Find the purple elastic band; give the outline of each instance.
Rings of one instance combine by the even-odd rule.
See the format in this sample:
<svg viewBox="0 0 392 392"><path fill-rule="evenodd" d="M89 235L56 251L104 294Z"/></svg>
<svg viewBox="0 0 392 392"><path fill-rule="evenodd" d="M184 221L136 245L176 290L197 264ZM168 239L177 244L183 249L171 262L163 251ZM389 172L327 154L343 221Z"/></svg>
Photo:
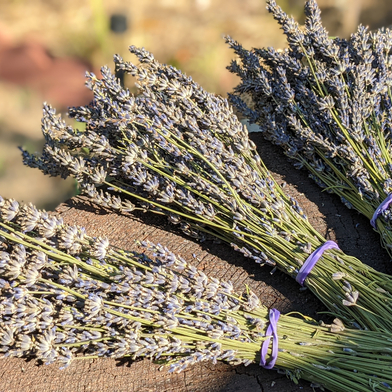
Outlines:
<svg viewBox="0 0 392 392"><path fill-rule="evenodd" d="M323 245L318 248L312 253L309 256L299 271L296 277L296 281L303 286L303 284L308 275L311 271L317 262L322 256L324 252L328 249L339 249L338 245L333 241L328 240L330 241L326 241Z"/></svg>
<svg viewBox="0 0 392 392"><path fill-rule="evenodd" d="M373 228L377 229L376 225L376 221L380 214L388 208L392 201L392 194L389 194L386 198L379 206L375 211L371 220L370 219L370 223L373 227Z"/></svg>
<svg viewBox="0 0 392 392"><path fill-rule="evenodd" d="M277 323L280 316L280 312L276 309L270 309L269 314L269 325L266 331L266 336L271 335L267 339L263 341L261 349L261 356L260 365L266 369L272 369L274 366L277 359L278 353L278 346ZM266 357L271 338L271 336L273 340L272 345L271 355L271 359L267 365L265 356Z"/></svg>

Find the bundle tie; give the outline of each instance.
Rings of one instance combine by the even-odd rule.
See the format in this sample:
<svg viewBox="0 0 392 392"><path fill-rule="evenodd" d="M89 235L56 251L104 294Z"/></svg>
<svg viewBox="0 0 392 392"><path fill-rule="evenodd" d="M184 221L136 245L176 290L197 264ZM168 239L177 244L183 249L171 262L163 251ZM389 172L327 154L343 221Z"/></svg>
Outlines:
<svg viewBox="0 0 392 392"><path fill-rule="evenodd" d="M392 194L391 192L379 206L375 211L371 220L370 219L370 224L372 225L374 229L377 229L376 222L377 218L388 208L392 201Z"/></svg>
<svg viewBox="0 0 392 392"><path fill-rule="evenodd" d="M302 266L298 273L296 277L296 281L302 286L303 286L305 280L317 262L322 256L325 251L329 249L339 249L338 245L333 241L329 240L319 247L312 253L311 253Z"/></svg>
<svg viewBox="0 0 392 392"><path fill-rule="evenodd" d="M266 335L271 335L267 339L263 341L261 348L261 353L260 366L266 369L272 369L274 366L277 359L278 353L278 344L277 323L280 316L280 312L276 309L270 309L269 314L269 325L266 331ZM272 336L272 340L271 359L267 364L266 357L270 341Z"/></svg>

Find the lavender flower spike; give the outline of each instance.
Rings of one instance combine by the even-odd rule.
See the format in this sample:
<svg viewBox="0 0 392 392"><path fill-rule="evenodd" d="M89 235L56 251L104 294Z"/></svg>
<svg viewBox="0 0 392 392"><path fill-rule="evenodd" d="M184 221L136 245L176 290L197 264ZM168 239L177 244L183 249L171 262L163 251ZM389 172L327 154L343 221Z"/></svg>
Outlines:
<svg viewBox="0 0 392 392"><path fill-rule="evenodd" d="M107 240L91 238L83 227L65 225L60 219L30 205L21 206L17 201L0 199L2 204L0 218L1 251L0 256L0 354L5 357L35 357L47 364L58 363L64 369L73 362L88 358L111 357L148 358L163 362L169 372L180 372L195 363L208 360L214 363L219 360L234 364L247 364L268 361L265 367L279 370L296 382L300 377L334 391L346 391L354 384L357 391L366 392L370 384L385 392L392 383L391 366L392 334L348 329L337 318L329 326L303 316L281 315L275 308L269 311L249 289L242 295L235 291L230 283L209 277L163 246L146 241L141 244L147 254L113 248ZM54 235L47 239L39 235L47 220L56 222ZM73 240L80 246L62 246L63 236L74 232ZM22 227L34 214L35 228L22 232ZM99 261L95 257L97 240L105 248ZM12 270L11 259L20 265L20 273L15 276ZM10 208L17 212L12 216L7 212Z"/></svg>
<svg viewBox="0 0 392 392"><path fill-rule="evenodd" d="M392 193L392 149L391 145L392 129L392 63L390 55L392 48L392 31L384 28L372 33L362 25L349 39L330 38L322 24L320 11L315 0L305 2L305 24L302 28L272 0L267 0L267 9L278 22L287 38L289 48L283 51L267 48L247 50L228 36L226 40L240 59L227 68L242 79L230 97L231 103L252 123L258 124L264 137L280 147L297 168L303 168L309 171L311 177L323 188L340 196L343 203L365 215L380 235L382 244L392 256L392 210L390 205L384 203ZM242 98L246 96L252 104L251 111Z"/></svg>
<svg viewBox="0 0 392 392"><path fill-rule="evenodd" d="M170 221L192 238L203 241L213 237L225 242L258 264L279 268L295 279L310 254L327 241L310 225L297 201L286 196L270 175L243 125L239 121L226 100L207 92L190 78L173 67L161 64L147 50L130 47L131 52L139 58L139 65L124 61L118 54L114 57L116 68L136 77L139 94L134 96L120 84L108 67L101 68L102 78L88 73L86 85L94 91L94 100L89 106L70 109L69 115L85 125L82 130L67 126L49 105L44 106L42 129L46 142L41 157L23 153L25 163L51 175L71 176L77 180L82 192L94 202L121 213L136 209L166 215ZM330 312L343 320L347 324L380 331L392 331L391 295L392 291L392 278L373 269L337 249L328 249L306 278L305 284L328 308ZM291 80L285 69L277 69L277 77L288 87L280 94L290 107L295 97L288 85ZM94 250L96 258L106 257L106 245L100 242ZM349 293L340 279L333 279L340 272L351 285ZM256 60L251 54L246 62L251 66ZM292 67L300 68L300 62L292 60ZM298 33L292 40L303 40ZM270 116L278 116L279 112L271 111ZM325 100L324 105L331 105L330 100ZM280 137L281 144L286 139L284 135ZM70 233L71 239L80 237ZM184 281L184 289L191 289ZM47 231L54 231L50 224Z"/></svg>

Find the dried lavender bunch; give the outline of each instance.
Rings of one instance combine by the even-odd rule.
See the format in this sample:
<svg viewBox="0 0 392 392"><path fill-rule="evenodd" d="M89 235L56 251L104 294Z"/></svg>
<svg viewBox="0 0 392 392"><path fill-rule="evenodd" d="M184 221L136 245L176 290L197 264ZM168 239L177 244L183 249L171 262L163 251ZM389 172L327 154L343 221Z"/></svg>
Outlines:
<svg viewBox="0 0 392 392"><path fill-rule="evenodd" d="M227 42L239 57L239 62L233 61L228 69L242 78L230 100L252 123L257 123L265 138L280 146L297 168L306 168L316 183L329 192L336 193L347 207L355 209L371 220L376 210L392 191L392 163L391 144L392 102L391 89L392 81L391 64L392 33L390 29L382 29L372 33L362 26L348 39L331 39L321 22L320 11L315 0L307 1L305 7L306 23L302 28L278 6L274 0L267 0L267 8L278 22L287 37L289 49L280 52L270 48L246 50L238 43L227 36ZM392 210L388 206L372 224L380 234L383 245L392 256ZM251 98L252 108L246 105L243 99L245 93Z"/></svg>
<svg viewBox="0 0 392 392"><path fill-rule="evenodd" d="M244 295L236 294L231 283L209 277L164 247L147 242L142 245L154 255L153 259L136 252L129 252L112 247L106 238L90 238L83 227L66 225L60 218L38 210L32 205L21 206L14 199L5 200L0 197L0 351L7 357L33 356L47 363L61 362L63 368L69 366L73 360L101 357L145 357L170 364L169 372L180 372L190 365L205 360L223 360L233 364L249 364L260 360L260 346L271 336L268 327L271 323L271 314L248 288ZM367 391L370 384L374 390L391 390L392 334L346 329L338 318L330 325L320 324L309 318L286 315L278 319L276 333L278 338L267 351L267 360L277 348L276 369L282 371L295 382L301 378L332 391Z"/></svg>
<svg viewBox="0 0 392 392"><path fill-rule="evenodd" d="M212 236L229 244L258 263L277 267L295 278L308 255L327 241L309 223L297 202L286 196L267 171L245 129L233 113L226 100L208 93L191 79L172 67L160 64L145 49L130 48L140 61L138 66L114 56L117 68L138 78L139 95L135 97L122 87L107 67L103 67L101 81L94 74L88 74L87 86L94 92L95 99L89 106L70 109L70 115L87 126L82 131L66 125L50 106L45 105L42 128L46 141L41 157L23 152L25 164L41 169L45 174L75 177L84 193L94 202L121 212L133 210L135 202L140 208L167 215L171 223L178 224L185 233L199 240ZM328 250L304 283L328 308L331 312L349 324L374 330L392 330L392 280L390 276L380 273L338 250Z"/></svg>

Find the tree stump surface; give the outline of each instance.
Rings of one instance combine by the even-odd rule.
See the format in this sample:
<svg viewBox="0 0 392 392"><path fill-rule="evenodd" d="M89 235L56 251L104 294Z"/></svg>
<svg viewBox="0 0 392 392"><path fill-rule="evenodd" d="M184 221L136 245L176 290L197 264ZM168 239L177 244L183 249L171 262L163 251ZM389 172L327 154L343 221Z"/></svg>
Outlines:
<svg viewBox="0 0 392 392"><path fill-rule="evenodd" d="M65 370L59 370L59 364L44 365L33 359L8 358L0 360L0 392L88 392L126 392L235 392L276 392L313 391L309 383L301 380L298 386L275 371L267 371L256 364L248 366L231 366L224 363L213 364L207 361L190 367L180 374L169 374L148 360L135 361L110 359L76 360ZM77 196L60 205L56 210L67 223L85 226L90 236L107 236L113 245L135 250L134 241L147 239L166 246L211 276L232 281L238 291L242 291L247 283L266 306L277 308L282 312L297 311L318 319L326 318L316 313L326 309L309 291L299 291L299 285L291 278L277 270L272 276L270 267L261 267L224 244L209 242L197 243L182 234L163 217L149 213L136 213L128 216L116 214L92 204L83 197ZM338 197L324 192L308 178L306 172L295 170L280 150L263 140L260 134L251 134L252 138L258 146L261 157L279 184L287 183L284 188L286 192L296 198L304 209L312 225L325 237L336 241L342 250L385 272L392 273L389 257L381 247L378 235L372 229L366 218L343 206Z"/></svg>

